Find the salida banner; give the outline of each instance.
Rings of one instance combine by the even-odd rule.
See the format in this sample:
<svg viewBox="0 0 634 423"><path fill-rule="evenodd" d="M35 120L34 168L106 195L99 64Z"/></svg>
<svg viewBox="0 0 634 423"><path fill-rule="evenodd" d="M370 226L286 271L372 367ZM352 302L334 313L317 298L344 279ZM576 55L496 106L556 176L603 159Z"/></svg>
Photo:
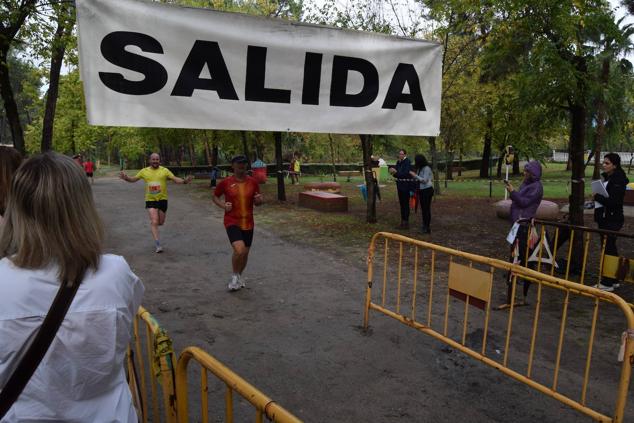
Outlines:
<svg viewBox="0 0 634 423"><path fill-rule="evenodd" d="M80 71L84 86L89 124L97 125L340 133L359 134L435 135L439 134L441 91L441 46L437 43L231 13L128 0L77 0L79 35Z"/></svg>

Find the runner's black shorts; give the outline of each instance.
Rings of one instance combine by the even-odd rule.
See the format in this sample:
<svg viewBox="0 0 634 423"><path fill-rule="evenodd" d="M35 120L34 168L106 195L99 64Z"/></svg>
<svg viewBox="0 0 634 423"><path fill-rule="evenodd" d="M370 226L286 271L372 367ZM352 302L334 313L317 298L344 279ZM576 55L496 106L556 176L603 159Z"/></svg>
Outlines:
<svg viewBox="0 0 634 423"><path fill-rule="evenodd" d="M147 209L151 208L158 209L164 212L164 214L167 210L168 206L168 201L166 200L159 200L157 201L146 201L145 204L145 208Z"/></svg>
<svg viewBox="0 0 634 423"><path fill-rule="evenodd" d="M242 230L238 225L232 225L225 228L231 244L232 243L238 241L243 241L246 247L250 247L252 245L253 235L253 230Z"/></svg>
<svg viewBox="0 0 634 423"><path fill-rule="evenodd" d="M86 176L89 177L93 177L93 172L86 172Z"/></svg>

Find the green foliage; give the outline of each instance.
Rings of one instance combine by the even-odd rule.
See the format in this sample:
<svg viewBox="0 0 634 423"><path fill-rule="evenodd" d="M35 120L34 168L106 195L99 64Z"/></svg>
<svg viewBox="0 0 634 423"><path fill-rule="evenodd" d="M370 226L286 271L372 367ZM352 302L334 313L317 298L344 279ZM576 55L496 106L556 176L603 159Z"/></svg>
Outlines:
<svg viewBox="0 0 634 423"><path fill-rule="evenodd" d="M40 113L42 106L39 96L39 92L42 86L42 72L27 60L23 58L22 52L14 51L8 56L8 65L11 70L10 76L11 84L20 115L20 121L24 124L30 124ZM11 136L6 120L7 119L4 108L4 104L0 101L0 140L10 142Z"/></svg>

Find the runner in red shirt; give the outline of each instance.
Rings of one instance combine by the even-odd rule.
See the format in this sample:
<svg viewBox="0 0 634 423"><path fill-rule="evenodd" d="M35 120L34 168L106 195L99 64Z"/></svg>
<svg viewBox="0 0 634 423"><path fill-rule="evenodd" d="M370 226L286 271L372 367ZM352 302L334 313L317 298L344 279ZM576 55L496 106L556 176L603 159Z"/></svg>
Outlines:
<svg viewBox="0 0 634 423"><path fill-rule="evenodd" d="M83 162L83 167L87 177L90 178L92 184L94 181L93 174L94 170L94 166L93 162L88 159L87 161Z"/></svg>
<svg viewBox="0 0 634 423"><path fill-rule="evenodd" d="M225 210L224 223L233 250L232 263L233 274L227 289L231 291L236 291L245 286L241 275L247 264L249 251L253 238L254 221L253 216L253 206L259 206L264 202L257 181L246 173L248 161L247 157L239 155L232 158L231 163L234 175L221 181L215 189L212 199L217 206ZM224 195L224 201L220 198Z"/></svg>

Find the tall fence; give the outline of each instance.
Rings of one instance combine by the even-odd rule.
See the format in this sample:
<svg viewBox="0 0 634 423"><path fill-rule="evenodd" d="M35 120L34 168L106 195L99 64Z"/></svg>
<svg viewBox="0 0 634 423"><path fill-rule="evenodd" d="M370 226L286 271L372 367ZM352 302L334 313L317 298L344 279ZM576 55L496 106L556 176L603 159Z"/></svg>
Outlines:
<svg viewBox="0 0 634 423"><path fill-rule="evenodd" d="M176 361L171 339L166 332L145 308L139 307L134 323L134 338L128 350L128 378L134 403L142 423L152 422L183 423L189 422L188 384L195 385L188 378L188 364L192 359L201 365L200 380L200 407L202 422L207 423L209 419L209 390L208 372L212 373L226 388L224 403L225 423L234 422L234 391L255 409L254 420L258 423L262 423L264 415L271 421L279 423L300 423L301 421L209 354L197 347L187 347ZM143 345L140 326L145 328L145 345Z"/></svg>
<svg viewBox="0 0 634 423"><path fill-rule="evenodd" d="M368 279L363 327L368 328L370 311L374 310L426 334L583 413L598 421L609 422L624 422L631 369L634 361L634 313L628 304L617 295L561 279L503 261L467 253L394 234L381 232L374 235L369 246L368 265ZM517 308L515 301L517 286L520 281L535 286L535 306ZM492 308L493 293L504 293L510 275L512 299L507 310L497 311ZM617 361L619 346L621 361Z"/></svg>

